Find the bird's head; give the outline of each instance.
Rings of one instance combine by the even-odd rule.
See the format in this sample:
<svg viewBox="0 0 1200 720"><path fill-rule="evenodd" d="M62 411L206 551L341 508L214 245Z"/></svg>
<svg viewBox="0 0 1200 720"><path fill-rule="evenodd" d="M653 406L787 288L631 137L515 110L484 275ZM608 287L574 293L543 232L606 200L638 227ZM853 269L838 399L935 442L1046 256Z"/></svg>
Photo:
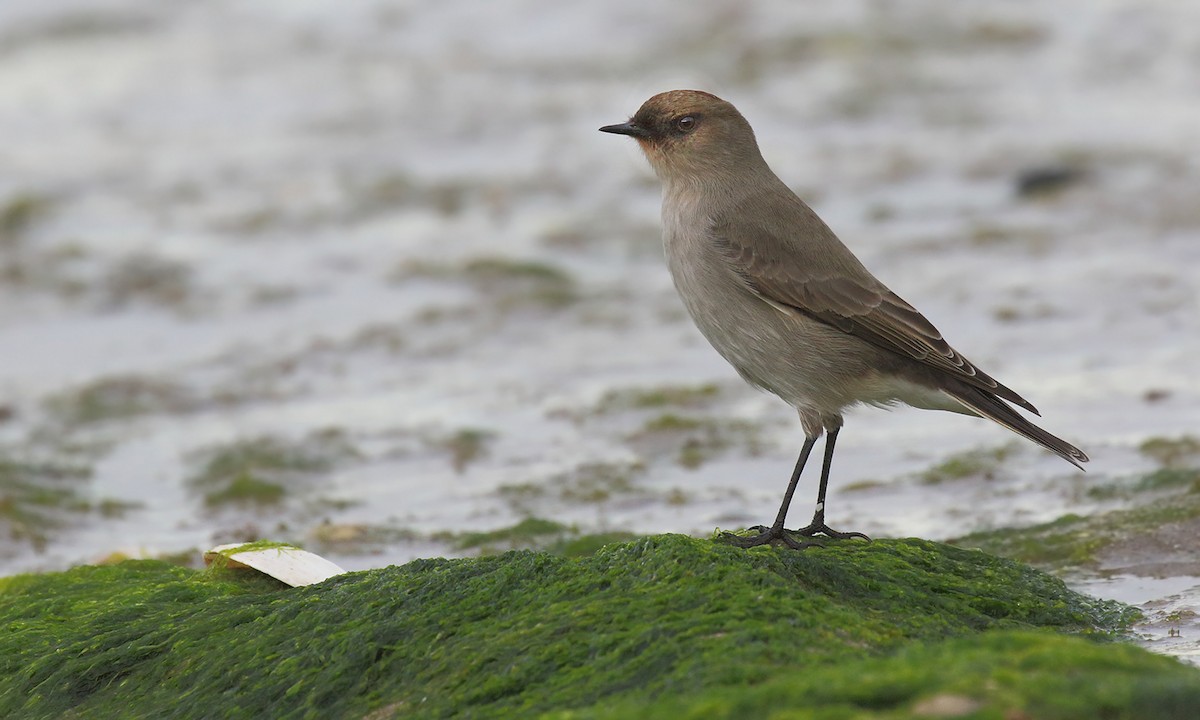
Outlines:
<svg viewBox="0 0 1200 720"><path fill-rule="evenodd" d="M764 166L752 128L733 105L709 93L695 90L675 90L658 94L647 100L627 122L599 128L603 132L627 135L636 139L657 175L665 181L689 179L702 182L714 173L730 173L745 167Z"/></svg>

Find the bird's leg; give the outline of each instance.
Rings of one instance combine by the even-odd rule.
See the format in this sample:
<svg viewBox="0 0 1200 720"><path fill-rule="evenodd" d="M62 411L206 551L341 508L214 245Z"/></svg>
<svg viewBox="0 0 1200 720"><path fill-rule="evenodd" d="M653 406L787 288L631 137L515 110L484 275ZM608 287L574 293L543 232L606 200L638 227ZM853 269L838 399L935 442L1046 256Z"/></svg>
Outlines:
<svg viewBox="0 0 1200 720"><path fill-rule="evenodd" d="M827 432L824 451L823 467L820 479L816 508L812 521L808 526L791 532L804 537L813 537L819 534L836 539L861 538L870 541L869 537L859 532L841 532L833 530L825 524L825 503L828 483L836 439L839 429L835 428Z"/></svg>
<svg viewBox="0 0 1200 720"><path fill-rule="evenodd" d="M722 534L730 543L747 548L767 544L777 540L794 549L801 549L817 544L809 542L800 542L790 537L784 527L786 516L800 476L818 436L809 436L804 443L796 464L776 519L773 525L769 529L758 525L759 534L747 537L735 535L731 533Z"/></svg>

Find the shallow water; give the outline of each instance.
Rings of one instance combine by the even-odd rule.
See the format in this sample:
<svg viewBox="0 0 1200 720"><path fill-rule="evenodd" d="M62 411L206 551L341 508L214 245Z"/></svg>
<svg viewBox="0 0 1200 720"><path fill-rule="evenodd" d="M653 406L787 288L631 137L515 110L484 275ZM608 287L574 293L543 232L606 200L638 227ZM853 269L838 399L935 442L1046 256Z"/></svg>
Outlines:
<svg viewBox="0 0 1200 720"><path fill-rule="evenodd" d="M531 514L594 530L707 532L771 519L801 436L792 411L742 385L684 317L660 258L657 185L631 142L595 132L661 89L703 86L737 103L755 126L766 157L882 279L927 314L958 349L1041 407L1047 428L1081 444L1094 459L1086 476L1034 448L1015 450L993 476L930 484L918 476L957 452L1011 442L1003 430L969 419L910 410L853 412L840 439L829 522L876 534L949 538L983 528L1024 525L1113 507L1087 498L1088 485L1153 469L1137 448L1145 438L1200 433L1200 295L1200 103L1200 9L1163 0L1126 7L1081 2L960 7L924 1L893 12L876 3L564 3L210 2L8 0L0 9L0 358L0 437L8 459L79 463L90 477L53 481L68 494L33 517L39 538L14 530L0 544L0 573L53 568L121 553L156 556L259 535L309 544L350 569L449 552L437 531L504 528ZM210 505L195 479L216 447L271 436L303 449L330 427L354 447L316 469L287 471L285 499L264 505ZM1130 572L1083 585L1096 595L1194 609L1200 601L1195 583L1153 581ZM1013 188L1020 172L1045 166L1081 168L1084 180L1052 195L1020 199ZM611 393L714 385L698 402L623 407ZM671 414L704 422L664 432L655 422ZM1196 656L1191 627L1168 650ZM810 477L793 512L802 519L814 488Z"/></svg>

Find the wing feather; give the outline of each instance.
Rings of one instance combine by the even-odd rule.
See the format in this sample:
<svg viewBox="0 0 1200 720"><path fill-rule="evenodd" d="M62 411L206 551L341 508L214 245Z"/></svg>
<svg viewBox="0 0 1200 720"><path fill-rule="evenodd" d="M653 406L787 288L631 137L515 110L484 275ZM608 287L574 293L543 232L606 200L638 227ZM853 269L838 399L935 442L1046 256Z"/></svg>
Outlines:
<svg viewBox="0 0 1200 720"><path fill-rule="evenodd" d="M750 289L775 306L788 307L888 351L906 356L995 394L1036 414L1036 408L1015 392L983 373L947 343L938 330L919 312L873 276L808 207L792 194L793 224L786 232L772 231L779 218L771 224L744 218L761 218L753 204L715 218L710 229L716 248ZM815 233L822 236L803 242L800 238Z"/></svg>

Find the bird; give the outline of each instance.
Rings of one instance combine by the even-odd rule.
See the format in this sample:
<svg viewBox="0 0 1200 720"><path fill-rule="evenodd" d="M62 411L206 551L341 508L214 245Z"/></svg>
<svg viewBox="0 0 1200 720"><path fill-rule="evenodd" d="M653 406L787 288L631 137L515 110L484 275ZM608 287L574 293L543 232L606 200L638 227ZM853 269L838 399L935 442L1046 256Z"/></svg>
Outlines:
<svg viewBox="0 0 1200 720"><path fill-rule="evenodd" d="M874 276L818 215L773 172L761 154L752 126L730 102L700 90L672 90L649 97L628 121L599 128L602 132L628 136L637 142L662 185L662 235L667 266L681 300L697 327L721 356L751 385L774 394L797 410L805 438L773 525L750 528L752 535L725 533L730 542L746 547L779 543L799 550L815 544L816 537L870 540L861 532L840 532L826 525L826 498L834 449L846 409L859 404L887 408L898 404L988 418L1080 467L1090 459L1082 450L1027 420L1014 406L1041 416L1033 404L977 367L950 345L928 319ZM786 516L805 464L822 434L826 440L814 516L808 525L792 531L785 528Z"/></svg>

